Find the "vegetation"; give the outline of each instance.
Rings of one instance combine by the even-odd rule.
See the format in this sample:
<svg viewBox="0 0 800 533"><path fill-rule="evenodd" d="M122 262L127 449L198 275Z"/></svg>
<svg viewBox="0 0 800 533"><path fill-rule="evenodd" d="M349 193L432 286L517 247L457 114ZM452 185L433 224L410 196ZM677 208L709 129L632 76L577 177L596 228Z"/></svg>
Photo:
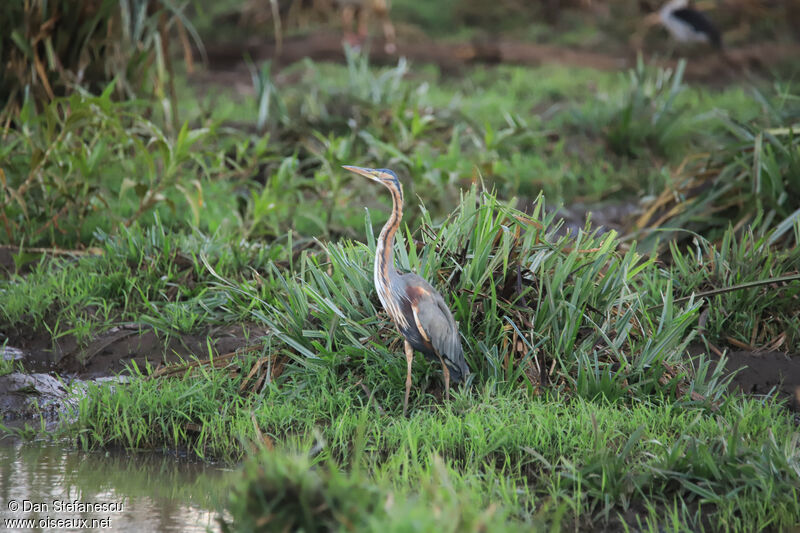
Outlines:
<svg viewBox="0 0 800 533"><path fill-rule="evenodd" d="M769 431L789 436L794 425L787 419L777 422L775 409L740 399L723 407L716 417L706 417L699 411L640 403L624 411L603 402L529 400L519 395L496 395L483 390L462 407L444 406L418 413L409 420L383 417L362 397L344 413L331 413L329 429L315 439L308 431L296 446L302 452L273 450L255 455L245 464L245 476L231 498L230 510L237 529L251 531L302 525L309 531L330 526L375 530L386 527L392 530L442 528L447 531L516 530L545 527L595 529L602 524L655 531L668 524L678 530L724 529L743 530L754 528L780 530L797 521L796 448L794 441L767 437ZM293 424L305 428L305 418L326 409L316 405L307 412L292 401ZM330 403L341 406L360 391L350 389ZM760 474L772 468L786 475L777 477ZM720 422L730 416L738 421L735 428ZM259 423L269 423L273 416L260 416ZM765 419L779 425L764 428ZM338 465L343 461L349 466L346 472Z"/></svg>
<svg viewBox="0 0 800 533"><path fill-rule="evenodd" d="M32 0L5 4L0 10L0 21L3 37L0 41L0 59L5 68L0 78L0 101L6 102L0 113L4 126L15 119L23 103L46 102L80 89L101 92L113 78L117 95L128 98L144 93L151 93L169 104L164 113L175 118L176 105L171 58L167 52L172 30L177 29L185 51L190 54L189 34L199 43L199 37L182 12L173 3L156 0L137 0L130 2L107 0L97 1ZM25 117L21 117L21 125L26 123Z"/></svg>
<svg viewBox="0 0 800 533"><path fill-rule="evenodd" d="M776 95L776 105L787 106L752 125L768 137L757 149L768 195L759 195L746 183L752 147L729 135L727 126L734 122L752 122L765 104L735 87L718 97L705 88L686 88L680 75L639 66L629 78L581 70L544 68L550 82L539 83L539 74L524 69L501 67L491 73L478 70L471 79L454 83L429 70L421 72L429 84L407 81L408 64L376 72L363 56L349 52L347 68L302 64L293 68L301 81L289 87L278 87L269 77L269 68L253 73L258 94L243 105L209 94L186 109L187 119L203 127L184 126L173 136L152 120L141 117L142 104L113 102L111 86L99 96L76 95L55 101L40 112L27 105L20 116L26 128L8 131L2 150L4 242L73 247L91 242L95 227L112 233L155 210L169 228L193 226L205 231L253 238L281 239L291 229L301 236L362 236L363 206L368 196L337 168L342 164L384 162L408 177L406 192L409 199L425 189L427 206L437 218L446 215L458 201L460 189L479 179L505 197L530 202L541 191L558 201L620 199L642 191L657 196L671 180L668 160L680 169L687 145L729 155L708 172L705 165L695 165L685 183L678 182L656 199L636 225L646 237L653 225L691 224L699 215L728 208L729 204L769 208L765 230L781 222L785 234L799 215L789 211L798 192L793 180L797 145L788 128L778 136L768 133L794 119L792 92ZM706 181L717 175L720 186L672 207L672 187L679 193L701 187L698 176ZM522 116L505 91L532 108L552 107L552 100L572 100L553 114ZM254 110L267 135L256 135L235 125ZM593 77L608 105L598 107L587 87ZM755 221L756 211L751 214L736 222ZM197 95L187 86L185 101ZM725 177L736 175L738 187ZM727 107L714 111L719 100ZM712 135L697 130L703 124ZM758 197L750 203L742 195Z"/></svg>
<svg viewBox="0 0 800 533"><path fill-rule="evenodd" d="M0 243L14 260L0 279L0 341L9 344L43 334L54 343L69 337L82 346L122 323L155 330L161 340L192 335L208 339L208 349L172 366L130 366L128 383L88 383L59 433L86 448L179 449L207 460L245 463L220 520L223 530L513 530L537 528L672 530L786 530L800 523L800 461L797 422L781 397L745 397L728 389L725 349L800 351L800 181L797 88L791 84L704 87L687 83L683 61L674 70L649 67L641 58L632 71L618 75L571 67L475 67L457 78L401 60L391 67L375 68L362 53L347 48L344 66L301 62L277 72L272 64L248 62L252 94L243 97L178 76L173 90L137 86L131 82L158 79L163 31L189 23L168 3L131 3L142 16L139 45L104 58L107 76L79 83L57 68L29 83L42 56L63 34L42 32L58 3L28 3L22 8L43 37L18 32L0 51L17 62L1 88L10 95L0 152ZM400 269L416 271L441 289L460 327L471 379L444 401L438 366L416 358L409 419L400 414L405 371L400 338L378 302L371 282L376 232L387 216L389 199L338 168L343 164L394 168L403 179L408 206L395 250ZM625 201L639 206L636 216L616 221L617 232L591 224L568 226L556 205ZM257 345L218 354L213 331L234 324L268 333ZM127 3L100 2L96 20L117 20ZM80 26L92 51L100 50L97 30ZM449 3L466 21L470 3ZM435 15L422 10L420 25L436 25ZM18 370L13 363L3 362L0 375ZM153 94L166 106L154 113Z"/></svg>
<svg viewBox="0 0 800 533"><path fill-rule="evenodd" d="M672 283L707 283L701 275L685 280L632 251L620 252L613 234L554 238L552 216L531 218L497 202L493 196L471 191L448 222L434 229L424 211L419 242L407 249L398 242L399 265L425 273L452 291L451 305L461 323L473 378L470 389L457 392L453 401L443 404L436 366L417 360L411 419L401 417L404 366L392 325L377 309L369 272L375 241L329 244L319 253L301 253L294 264L281 266L206 239L183 250L196 249L197 261L184 265L205 289L198 298L176 298L174 307L204 323L248 320L267 325L272 332L261 349L228 356L199 353L197 362L171 370L134 369L135 380L123 387L93 385L77 407L78 440L86 447L121 445L133 449L166 447L186 449L204 458L242 459L254 445L279 447L284 452L258 464L232 503L239 524L256 523L262 515L250 513L262 498L312 510L332 506L331 514L312 515L321 528L328 520L400 523L393 512L383 516L372 501L412 501L402 517L422 515L426 497L442 501L448 511L431 522L461 520L467 528L487 522L513 528L515 523L582 524L641 521L655 526L675 519L692 530L717 520L737 529L783 527L796 518L797 464L794 421L777 405L727 396L719 365L687 355L687 343L698 331L699 301L675 304ZM127 231L127 241L80 262L125 261L138 265L166 262L175 248L161 229ZM746 291L723 294L754 315L733 314L730 320L760 321L762 309ZM291 457L317 442L322 479ZM263 261L256 281L237 268L236 253L243 264ZM173 332L182 322L172 315L152 324ZM366 493L358 505L341 497L351 490ZM303 489L271 496L288 482ZM766 246L767 262L787 264ZM687 259L676 250L675 268L686 268ZM446 491L430 479L453 480ZM430 493L404 495L430 483ZM148 307L133 301L127 312ZM455 269L458 256L471 258ZM202 314L203 308L216 310L214 317Z"/></svg>

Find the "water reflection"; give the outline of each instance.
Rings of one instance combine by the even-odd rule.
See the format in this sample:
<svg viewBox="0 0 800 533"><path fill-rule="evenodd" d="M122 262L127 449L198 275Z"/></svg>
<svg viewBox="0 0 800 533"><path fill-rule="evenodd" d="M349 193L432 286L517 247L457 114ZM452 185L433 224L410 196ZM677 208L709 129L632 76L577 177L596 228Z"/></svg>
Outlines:
<svg viewBox="0 0 800 533"><path fill-rule="evenodd" d="M198 531L217 530L216 511L226 489L225 469L153 453L131 454L123 452L87 453L55 444L26 443L15 439L0 439L0 529L53 529L79 531L86 527L119 531ZM35 522L12 525L7 519L27 519Z"/></svg>

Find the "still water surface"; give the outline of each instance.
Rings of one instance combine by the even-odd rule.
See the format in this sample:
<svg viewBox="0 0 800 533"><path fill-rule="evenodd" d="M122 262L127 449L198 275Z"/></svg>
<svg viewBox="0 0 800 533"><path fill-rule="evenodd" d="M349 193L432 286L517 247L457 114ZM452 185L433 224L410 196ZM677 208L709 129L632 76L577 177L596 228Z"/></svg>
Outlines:
<svg viewBox="0 0 800 533"><path fill-rule="evenodd" d="M152 453L104 452L84 452L66 447L62 444L32 443L6 437L0 439L0 530L19 531L79 531L87 529L132 532L136 531L195 532L220 530L215 519L229 483L230 470L215 466ZM34 522L12 524L9 519L26 519Z"/></svg>

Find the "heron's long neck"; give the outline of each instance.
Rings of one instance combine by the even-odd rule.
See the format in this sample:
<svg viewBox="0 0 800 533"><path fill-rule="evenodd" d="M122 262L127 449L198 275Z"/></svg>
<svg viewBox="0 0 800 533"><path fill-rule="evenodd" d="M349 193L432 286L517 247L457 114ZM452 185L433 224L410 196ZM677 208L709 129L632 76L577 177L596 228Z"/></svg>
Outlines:
<svg viewBox="0 0 800 533"><path fill-rule="evenodd" d="M393 207L391 215L389 219L382 229L378 240L376 250L375 273L375 279L379 294L383 300L380 289L389 287L391 278L396 275L396 270L394 266L393 253L393 247L395 234L400 224L403 213L403 197L402 186L397 188L391 187L389 189L392 195Z"/></svg>

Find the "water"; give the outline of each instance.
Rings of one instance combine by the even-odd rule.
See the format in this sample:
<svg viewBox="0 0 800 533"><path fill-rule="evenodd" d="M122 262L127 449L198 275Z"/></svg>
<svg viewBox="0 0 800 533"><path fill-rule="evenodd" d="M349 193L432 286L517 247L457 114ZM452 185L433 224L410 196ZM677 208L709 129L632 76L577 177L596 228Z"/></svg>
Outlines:
<svg viewBox="0 0 800 533"><path fill-rule="evenodd" d="M21 531L39 530L80 531L90 528L96 530L185 532L218 531L217 511L228 486L227 469L154 453L98 452L88 453L66 447L62 444L31 443L8 438L0 438L0 530ZM33 520L27 525L9 523L10 518Z"/></svg>

